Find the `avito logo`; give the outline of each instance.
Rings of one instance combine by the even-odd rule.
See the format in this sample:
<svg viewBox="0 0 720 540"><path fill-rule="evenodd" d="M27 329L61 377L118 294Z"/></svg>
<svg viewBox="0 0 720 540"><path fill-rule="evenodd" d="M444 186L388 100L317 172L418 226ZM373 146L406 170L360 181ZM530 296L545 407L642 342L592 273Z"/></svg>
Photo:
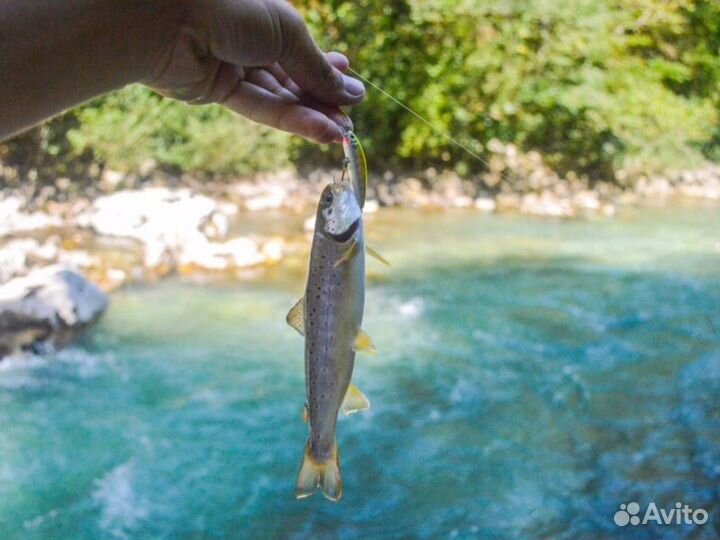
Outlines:
<svg viewBox="0 0 720 540"><path fill-rule="evenodd" d="M658 508L654 501L649 503L644 513L641 513L641 507L637 502L621 503L619 509L614 515L614 521L616 525L623 527L629 525L633 526L644 525L651 523L655 523L661 525L672 525L693 524L702 525L706 523L709 517L707 511L703 509L692 509L689 505L677 502L674 507L668 510L662 508Z"/></svg>

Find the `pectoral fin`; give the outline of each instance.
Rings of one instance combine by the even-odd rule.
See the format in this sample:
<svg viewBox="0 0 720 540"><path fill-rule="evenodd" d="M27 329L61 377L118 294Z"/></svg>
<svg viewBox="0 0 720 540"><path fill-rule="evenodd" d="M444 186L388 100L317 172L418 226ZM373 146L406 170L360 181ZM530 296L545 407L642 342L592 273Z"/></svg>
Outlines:
<svg viewBox="0 0 720 540"><path fill-rule="evenodd" d="M377 350L374 345L372 338L365 332L361 329L359 329L356 337L352 345L352 349L357 352L365 352L369 354L377 354Z"/></svg>
<svg viewBox="0 0 720 540"><path fill-rule="evenodd" d="M366 396L354 385L350 384L347 391L341 406L342 412L346 415L352 414L369 409L370 407L370 403Z"/></svg>
<svg viewBox="0 0 720 540"><path fill-rule="evenodd" d="M297 331L301 336L305 335L304 319L305 317L305 300L303 296L297 302L289 311L286 318L287 323Z"/></svg>
<svg viewBox="0 0 720 540"><path fill-rule="evenodd" d="M391 263L375 250L371 247L366 244L366 252L371 256L379 261L383 264L387 266L391 266Z"/></svg>
<svg viewBox="0 0 720 540"><path fill-rule="evenodd" d="M353 240L352 244L348 248L344 254L334 263L334 267L336 267L343 263L343 262L351 260L358 252L358 245L356 240Z"/></svg>

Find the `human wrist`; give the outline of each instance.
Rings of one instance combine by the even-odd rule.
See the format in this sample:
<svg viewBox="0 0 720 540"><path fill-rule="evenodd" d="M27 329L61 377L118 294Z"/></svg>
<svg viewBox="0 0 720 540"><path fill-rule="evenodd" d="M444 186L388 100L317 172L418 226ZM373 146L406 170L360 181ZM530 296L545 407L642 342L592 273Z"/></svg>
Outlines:
<svg viewBox="0 0 720 540"><path fill-rule="evenodd" d="M17 0L4 4L0 12L0 72L2 76L0 91L0 140L96 96L132 83L149 79L172 50L174 37L181 27L184 15L192 0L78 0L71 2L52 0Z"/></svg>

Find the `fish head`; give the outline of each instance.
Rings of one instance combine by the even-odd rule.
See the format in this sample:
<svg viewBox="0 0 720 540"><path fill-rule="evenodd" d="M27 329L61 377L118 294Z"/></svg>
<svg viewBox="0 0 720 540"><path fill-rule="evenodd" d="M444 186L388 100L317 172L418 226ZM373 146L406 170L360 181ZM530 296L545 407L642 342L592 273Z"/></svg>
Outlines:
<svg viewBox="0 0 720 540"><path fill-rule="evenodd" d="M332 237L341 237L355 227L362 213L357 199L349 183L333 183L324 188L319 203L316 228L320 228L324 233Z"/></svg>

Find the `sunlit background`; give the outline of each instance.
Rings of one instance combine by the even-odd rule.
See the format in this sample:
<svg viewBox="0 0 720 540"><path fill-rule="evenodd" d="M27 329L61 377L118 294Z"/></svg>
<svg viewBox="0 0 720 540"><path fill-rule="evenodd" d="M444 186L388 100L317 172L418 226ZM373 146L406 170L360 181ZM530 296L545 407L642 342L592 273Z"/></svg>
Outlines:
<svg viewBox="0 0 720 540"><path fill-rule="evenodd" d="M465 0L328 2L296 2L323 48L344 51L358 71L425 117L437 132L369 86L367 101L351 113L372 169L365 230L370 244L393 263L389 269L369 259L365 325L380 354L358 358L353 382L372 400L372 410L339 421L338 436L344 480L344 499L334 505L321 497L295 501L295 479L307 433L300 414L305 397L302 339L285 324L285 315L304 289L314 201L320 187L340 172L340 147L319 148L239 119L215 106L187 107L136 85L98 100L0 145L0 353L9 355L0 362L0 537L4 540L199 539L708 539L720 537L720 246L720 58L720 4L703 0L564 1ZM100 319L65 347L53 347L43 324L9 318L8 298L31 298L45 283L24 281L46 267L73 269L107 293L110 304ZM614 512L629 501L670 509L678 502L708 511L707 524L616 526ZM479 155L479 161L441 135L447 132ZM58 318L52 332L67 331Z"/></svg>

